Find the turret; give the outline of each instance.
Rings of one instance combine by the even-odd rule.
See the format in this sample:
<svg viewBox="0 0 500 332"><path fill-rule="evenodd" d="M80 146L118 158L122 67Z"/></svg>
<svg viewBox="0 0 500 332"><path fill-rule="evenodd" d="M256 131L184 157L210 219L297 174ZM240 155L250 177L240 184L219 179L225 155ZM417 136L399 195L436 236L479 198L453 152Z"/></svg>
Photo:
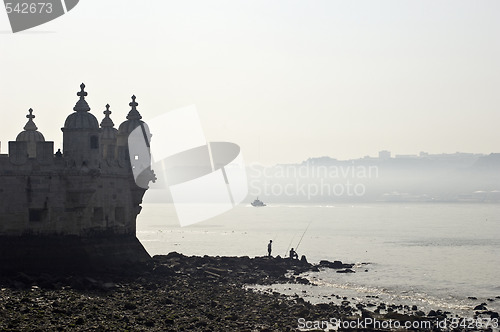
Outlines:
<svg viewBox="0 0 500 332"><path fill-rule="evenodd" d="M24 129L16 138L16 142L27 142L27 153L29 158L35 158L37 150L37 142L45 142L44 136L36 130L38 129L33 120L36 117L33 114L33 109L29 108L29 113L26 117L29 119L23 129Z"/></svg>
<svg viewBox="0 0 500 332"><path fill-rule="evenodd" d="M141 116L137 109L138 103L135 101L137 96L133 95L132 100L128 105L131 106L131 109L127 116L127 120L120 124L118 131L117 142L117 157L120 161L124 160L128 163L130 159L129 146L129 141L128 143L129 136L136 128L140 127L143 134L144 139L147 143L148 147L151 137L147 124L143 121ZM132 156L133 158L136 156Z"/></svg>
<svg viewBox="0 0 500 332"><path fill-rule="evenodd" d="M142 118L136 107L138 106L135 95L132 95L132 101L129 105L131 109L127 116L127 120L120 124L118 131L117 148L117 155L119 163L124 163L132 168L135 183L137 186L132 190L133 204L138 206L137 215L140 211L139 203L141 204L143 195L148 187L149 182L157 180L151 168L151 158L149 149L150 145L151 135L147 124L141 120ZM140 141L139 145L134 141Z"/></svg>
<svg viewBox="0 0 500 332"><path fill-rule="evenodd" d="M117 138L118 130L114 128L114 124L110 117L111 111L109 110L110 106L108 103L104 112L105 116L101 123L100 144L101 150L101 154L104 159L112 160L116 158L115 155L116 146L117 142Z"/></svg>
<svg viewBox="0 0 500 332"><path fill-rule="evenodd" d="M100 130L98 122L94 115L89 113L90 108L85 98L88 94L84 90L85 86L83 83L80 85L81 91L76 94L80 97L73 109L75 113L70 114L67 118L64 126L61 130L63 131L63 154L66 158L75 162L76 166L86 165L88 167L92 168L97 166L100 155L100 150L99 145L100 141L99 136Z"/></svg>

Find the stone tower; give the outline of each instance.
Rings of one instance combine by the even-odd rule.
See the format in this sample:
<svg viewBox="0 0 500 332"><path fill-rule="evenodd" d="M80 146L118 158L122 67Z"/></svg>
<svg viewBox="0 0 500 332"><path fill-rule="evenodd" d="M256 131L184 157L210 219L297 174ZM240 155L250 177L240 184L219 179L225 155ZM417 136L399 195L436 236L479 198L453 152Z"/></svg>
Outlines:
<svg viewBox="0 0 500 332"><path fill-rule="evenodd" d="M110 117L110 106L106 105L105 116L99 125L86 100L85 86L82 82L78 94L79 98L71 114L67 118L62 129L63 135L63 151L54 154L53 142L46 141L35 125L33 111L29 111L27 124L14 141L9 142L9 155L0 155L0 269L7 267L38 268L52 267L61 268L103 267L116 266L126 263L149 260L149 256L136 237L136 219L142 208L141 203L150 181L154 181L154 174L148 163L139 187L129 157L128 134L141 125L148 148L151 135L137 108L134 95L130 104L132 109L117 131ZM150 154L148 150L140 152L143 160L151 160L143 156Z"/></svg>

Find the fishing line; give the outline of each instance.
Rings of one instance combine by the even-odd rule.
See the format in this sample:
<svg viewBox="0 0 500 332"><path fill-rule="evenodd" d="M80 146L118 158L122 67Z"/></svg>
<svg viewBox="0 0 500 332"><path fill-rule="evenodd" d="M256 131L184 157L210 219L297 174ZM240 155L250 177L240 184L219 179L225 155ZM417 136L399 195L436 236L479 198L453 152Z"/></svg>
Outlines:
<svg viewBox="0 0 500 332"><path fill-rule="evenodd" d="M311 220L307 227L302 235L302 236L299 241L295 249L295 251L298 250L299 246L301 243L303 238L312 222L312 220Z"/></svg>

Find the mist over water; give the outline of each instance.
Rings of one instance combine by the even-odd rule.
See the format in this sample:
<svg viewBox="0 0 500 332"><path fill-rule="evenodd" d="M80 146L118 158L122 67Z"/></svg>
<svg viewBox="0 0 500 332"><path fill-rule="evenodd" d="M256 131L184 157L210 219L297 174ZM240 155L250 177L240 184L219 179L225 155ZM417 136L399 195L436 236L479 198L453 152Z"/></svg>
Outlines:
<svg viewBox="0 0 500 332"><path fill-rule="evenodd" d="M370 263L357 266L355 274L338 274L331 270L311 274L307 277L319 284L315 289L316 297L328 301L327 294L335 293L353 297L364 297L368 295L378 295L382 299L408 304L414 303L423 308L437 306L452 311L471 310L475 305L500 295L500 287L498 283L500 248L500 208L499 204L383 203L376 204L303 205L271 205L264 208L255 208L248 205L241 205L225 214L199 224L182 228L178 225L174 207L169 204L146 204L138 218L137 229L138 237L151 255L164 254L174 251L189 255L265 256L268 240L273 239L273 255L285 256L291 246L295 248L303 236L297 251L299 255L306 255L310 263L322 260L341 260L347 263ZM500 298L488 303L488 309L500 310ZM478 297L475 301L467 300L469 296Z"/></svg>

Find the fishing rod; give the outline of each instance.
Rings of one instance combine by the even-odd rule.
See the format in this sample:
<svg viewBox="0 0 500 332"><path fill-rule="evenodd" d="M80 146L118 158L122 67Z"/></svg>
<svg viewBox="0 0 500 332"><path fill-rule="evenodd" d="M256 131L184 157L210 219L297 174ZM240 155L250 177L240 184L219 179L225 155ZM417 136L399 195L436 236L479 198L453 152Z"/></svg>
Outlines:
<svg viewBox="0 0 500 332"><path fill-rule="evenodd" d="M287 255L293 241L295 237L295 234L294 234L285 253L285 258L286 256Z"/></svg>
<svg viewBox="0 0 500 332"><path fill-rule="evenodd" d="M312 220L311 220L307 227L302 235L302 236L299 241L295 249L295 251L296 251L301 243L303 238L312 222Z"/></svg>

